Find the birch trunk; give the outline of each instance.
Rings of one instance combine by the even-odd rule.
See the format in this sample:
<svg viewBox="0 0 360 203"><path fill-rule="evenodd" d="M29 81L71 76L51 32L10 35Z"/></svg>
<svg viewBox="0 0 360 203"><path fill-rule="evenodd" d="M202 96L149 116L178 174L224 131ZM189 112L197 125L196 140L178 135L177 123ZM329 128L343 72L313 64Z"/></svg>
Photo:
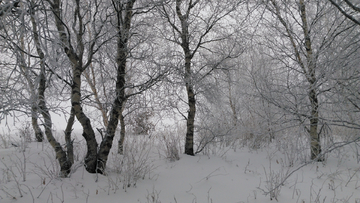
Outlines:
<svg viewBox="0 0 360 203"><path fill-rule="evenodd" d="M36 103L38 98L35 96L35 92L34 91L32 102L33 102L31 110L32 116L32 125L35 133L35 137L37 141L38 142L42 142L44 138L43 132L39 126L38 121L38 108ZM39 37L38 35L37 26L34 18L31 14L31 19L33 30L33 36L35 44L36 44L38 55L41 57L40 60L44 60L44 56L39 46ZM34 84L33 86L32 83L30 88L33 90L35 90ZM43 61L41 65L45 65L43 63Z"/></svg>
<svg viewBox="0 0 360 203"><path fill-rule="evenodd" d="M305 40L306 58L308 69L306 73L306 76L309 83L309 88L308 97L311 104L310 130L309 128L310 139L311 159L321 161L323 160L319 156L321 152L320 138L318 132L319 115L318 108L319 102L318 104L316 81L317 83L316 72L316 66L315 59L313 55L312 43L307 23L306 9L304 0L300 0L299 3L300 9L300 13L303 25L303 31Z"/></svg>
<svg viewBox="0 0 360 203"><path fill-rule="evenodd" d="M294 52L296 61L301 68L304 75L308 83L308 91L307 95L310 102L310 117L309 121L310 127L308 130L310 139L311 159L321 161L324 159L318 157L321 153L320 137L318 133L319 117L318 107L319 105L317 93L318 91L316 73L316 58L314 57L311 38L310 33L308 26L306 10L305 4L304 0L299 0L299 10L300 16L302 23L302 32L304 39L304 43L296 44L297 40L286 21L280 14L280 10L275 0L271 0L272 3L275 9L272 11L278 18L281 23L284 27ZM299 52L303 49L299 46L304 46L305 50L304 53L306 61L301 56L302 52Z"/></svg>
<svg viewBox="0 0 360 203"><path fill-rule="evenodd" d="M318 124L319 120L318 115L318 100L316 94L317 93L313 90L310 90L309 95L309 99L311 102L311 109L310 128L309 132L310 136L310 142L311 156L311 160L323 161L323 158L318 156L321 154L321 150L320 139L318 132Z"/></svg>
<svg viewBox="0 0 360 203"><path fill-rule="evenodd" d="M118 54L120 51L120 58L116 61L120 61L118 63L117 77L116 88L117 96L113 104L112 109L110 113L110 119L107 127L105 136L100 145L98 156L98 172L102 174L106 166L108 155L112 146L114 135L115 137L115 132L118 125L119 120L119 116L120 116L123 103L125 100L125 90L124 92L125 84L125 76L126 60L126 56L123 52L121 46L118 49Z"/></svg>
<svg viewBox="0 0 360 203"><path fill-rule="evenodd" d="M38 96L36 92L36 88L34 82L31 78L30 73L31 71L25 61L25 52L21 51L20 54L21 58L20 59L20 66L22 75L24 76L28 84L29 88L30 97L31 107L31 123L35 134L35 138L37 142L42 142L44 138L43 132L42 131L38 123L38 103L37 105L38 100ZM24 37L25 36L21 35L20 44L21 49L25 51L25 46ZM31 16L33 27L33 33L34 31L34 25L33 16ZM38 39L37 33L33 36L34 40ZM22 21L24 21L23 16L22 17ZM21 32L24 33L24 31Z"/></svg>
<svg viewBox="0 0 360 203"><path fill-rule="evenodd" d="M72 164L67 158L67 155L59 143L57 142L52 133L52 122L50 114L45 101L46 79L45 60L45 56L41 48L40 43L37 27L35 20L33 15L31 15L32 29L33 33L33 37L35 44L37 53L40 59L40 68L38 94L39 103L38 105L44 120L45 134L49 142L54 149L56 154L56 158L57 158L60 165L60 177L67 177L70 172Z"/></svg>
<svg viewBox="0 0 360 203"><path fill-rule="evenodd" d="M37 106L33 105L31 109L31 114L32 126L35 134L35 138L37 142L42 142L44 137L43 133L38 123Z"/></svg>
<svg viewBox="0 0 360 203"><path fill-rule="evenodd" d="M181 39L181 46L183 50L185 57L185 63L184 65L185 73L184 77L187 94L188 100L188 105L189 107L187 121L187 127L185 143L185 154L194 156L194 127L196 111L196 101L193 84L192 77L191 65L191 61L193 57L193 54L190 49L190 41L189 26L188 21L190 9L195 6L196 3L188 5L189 7L186 13L182 14L181 10L181 6L182 0L176 0L176 14L180 21L181 25L181 30L179 30L180 35Z"/></svg>
<svg viewBox="0 0 360 203"><path fill-rule="evenodd" d="M69 120L68 120L66 128L64 134L65 132L65 140L67 151L67 157L69 161L73 164L74 162L73 144L73 141L71 139L72 128L75 120L75 116L73 108L72 107L70 114Z"/></svg>
<svg viewBox="0 0 360 203"><path fill-rule="evenodd" d="M51 4L53 15L54 13L55 22L59 36L63 49L69 60L71 62L72 70L71 103L74 114L82 126L83 130L83 134L82 135L86 141L87 147L87 151L86 155L84 159L84 163L86 170L90 173L97 173L97 157L98 144L96 140L94 131L91 124L90 120L85 114L81 106L81 74L86 68L89 64L89 62L85 65L83 64L84 46L82 41L84 32L83 27L83 19L80 13L80 1L76 0L75 3L76 8L74 17L75 17L79 26L79 31L76 33L77 47L78 54L71 45L71 41L67 35L67 31L65 28L64 22L61 18L62 15L61 10L61 0L54 0L53 2L47 1ZM90 55L88 59L91 62L93 53L91 49L89 49Z"/></svg>
<svg viewBox="0 0 360 203"><path fill-rule="evenodd" d="M81 95L81 76L82 72L81 70L81 66L74 66L73 69L73 75L72 94L71 99L72 107L74 111L74 114L82 126L83 130L83 134L82 135L86 141L87 147L87 152L84 160L84 164L86 169L89 173L97 173L97 161L98 155L97 157L98 144L96 140L94 131L91 124L90 120L84 113L80 103Z"/></svg>
<svg viewBox="0 0 360 203"><path fill-rule="evenodd" d="M117 38L117 56L116 60L117 66L116 94L116 96L110 114L110 118L106 132L105 138L103 140L100 145L98 161L98 168L99 172L103 171L105 168L108 156L110 151L117 126L118 126L119 118L121 115L123 107L126 101L125 86L126 66L128 54L128 44L131 22L133 14L133 7L136 0L129 0L124 6L120 3L113 5L115 6L119 6L119 8L114 8L117 12L117 29L118 33ZM125 10L119 9L120 8L125 8ZM121 129L124 130L124 128Z"/></svg>
<svg viewBox="0 0 360 203"><path fill-rule="evenodd" d="M188 104L189 108L188 112L187 123L186 140L185 145L185 154L190 155L194 155L194 147L193 149L194 141L194 128L196 109L196 101L195 94L193 88L191 76L191 60L190 58L186 58L185 67L186 71L185 75L186 87L188 99Z"/></svg>
<svg viewBox="0 0 360 203"><path fill-rule="evenodd" d="M61 171L60 177L67 177L67 176L70 172L70 170L72 165L68 160L66 154L61 145L57 142L52 133L52 122L51 117L46 105L45 100L45 96L46 82L45 71L45 67L43 67L42 66L40 75L39 92L39 106L42 116L44 120L45 134L49 142L54 149L56 154L56 158L58 161L60 165L60 173Z"/></svg>
<svg viewBox="0 0 360 203"><path fill-rule="evenodd" d="M125 133L126 133L125 128L125 122L123 114L123 112L121 112L119 120L120 120L120 124L121 128L120 133L120 138L118 142L118 154L121 154L122 155L124 151L124 147Z"/></svg>

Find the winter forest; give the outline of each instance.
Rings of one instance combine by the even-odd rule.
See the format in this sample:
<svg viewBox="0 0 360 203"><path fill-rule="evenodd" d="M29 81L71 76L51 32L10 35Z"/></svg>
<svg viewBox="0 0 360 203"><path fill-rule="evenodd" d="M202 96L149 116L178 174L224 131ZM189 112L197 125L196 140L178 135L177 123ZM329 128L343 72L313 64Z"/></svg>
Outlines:
<svg viewBox="0 0 360 203"><path fill-rule="evenodd" d="M292 202L301 203L360 203L360 2L356 0L95 0L91 1L69 0L0 0L0 202L39 203L87 202L198 203Z"/></svg>

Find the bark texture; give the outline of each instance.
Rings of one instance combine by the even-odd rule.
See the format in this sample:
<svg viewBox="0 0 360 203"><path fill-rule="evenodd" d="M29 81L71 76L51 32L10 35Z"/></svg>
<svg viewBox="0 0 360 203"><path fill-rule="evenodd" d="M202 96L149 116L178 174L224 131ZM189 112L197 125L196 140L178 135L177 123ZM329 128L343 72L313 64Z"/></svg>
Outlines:
<svg viewBox="0 0 360 203"><path fill-rule="evenodd" d="M120 138L118 142L118 154L121 154L121 156L124 152L124 143L126 130L125 129L125 122L124 117L121 111L120 120L120 124L121 128L120 133Z"/></svg>
<svg viewBox="0 0 360 203"><path fill-rule="evenodd" d="M77 47L75 51L72 45L68 35L67 36L68 31L65 27L63 19L60 17L62 16L61 9L61 0L54 0L53 2L49 1L52 11L54 15L56 27L58 31L60 41L64 51L71 63L72 69L72 74L71 99L72 109L74 112L74 114L82 126L83 130L83 134L82 135L86 141L87 147L87 152L84 160L84 164L87 171L91 173L96 173L97 163L97 154L98 144L96 140L94 131L91 125L90 119L85 115L81 106L81 75L91 62L93 54L93 46L94 45L90 46L88 62L85 64L83 64L84 47L83 41L84 33L85 33L83 19L80 12L80 0L75 0L74 5L75 7L74 12L75 10L74 16L78 25L78 30L75 31Z"/></svg>
<svg viewBox="0 0 360 203"><path fill-rule="evenodd" d="M65 152L59 142L57 142L52 133L52 122L51 117L46 105L45 100L45 96L46 82L45 71L45 67L42 67L41 73L40 74L39 95L39 106L42 116L44 120L45 134L49 142L54 149L56 154L56 158L58 161L60 165L60 173L61 171L60 177L67 177L67 176L70 172L72 164L68 161L67 156Z"/></svg>
<svg viewBox="0 0 360 203"><path fill-rule="evenodd" d="M128 54L128 41L130 36L130 32L131 22L133 14L133 7L136 0L131 0L126 3L115 2L113 3L117 16L117 32L118 30L117 38L117 56L116 60L117 66L116 94L116 97L112 106L112 110L110 112L110 118L106 132L105 138L103 140L100 145L98 161L98 168L99 172L103 171L105 168L107 160L112 144L117 126L118 126L119 118L121 115L123 107L126 101L125 88L126 65Z"/></svg>
<svg viewBox="0 0 360 203"><path fill-rule="evenodd" d="M181 25L181 30L179 30L180 35L181 39L181 46L183 50L185 57L185 63L184 65L185 73L184 77L187 94L188 100L188 105L189 107L187 121L187 127L185 145L185 154L194 156L194 127L196 111L196 99L193 85L191 69L191 61L194 55L190 49L190 43L189 24L188 20L191 8L196 5L191 3L188 5L188 11L183 15L181 9L182 0L176 0L176 12L177 16L180 21Z"/></svg>
<svg viewBox="0 0 360 203"><path fill-rule="evenodd" d="M75 116L82 126L83 130L83 134L82 135L86 141L87 147L87 152L84 161L85 166L86 170L90 173L97 173L97 161L98 155L97 157L98 144L96 140L94 131L91 124L90 120L85 114L82 109L80 101L81 97L81 66L73 66L73 79L71 99L72 107L74 111Z"/></svg>
<svg viewBox="0 0 360 203"><path fill-rule="evenodd" d="M319 161L323 161L319 156L321 153L320 136L319 138L318 129L319 118L318 105L319 105L317 95L317 89L316 66L315 59L313 53L312 44L308 27L306 9L304 0L299 1L301 19L302 19L304 38L305 38L305 42L306 56L308 69L306 74L309 84L308 97L311 104L310 130L309 128L310 139L311 159L313 160L317 159Z"/></svg>
<svg viewBox="0 0 360 203"><path fill-rule="evenodd" d="M33 32L33 36L36 48L37 53L40 59L40 68L38 94L39 103L38 105L44 120L45 134L49 142L54 149L60 166L61 177L67 177L70 172L72 164L67 158L67 155L63 149L59 142L57 142L52 133L52 122L50 114L45 102L46 78L45 59L45 55L42 50L40 45L40 41L39 37L36 23L33 15L31 15L32 28Z"/></svg>
<svg viewBox="0 0 360 203"><path fill-rule="evenodd" d="M39 128L38 120L37 111L37 107L32 107L32 126L35 134L35 138L37 142L42 142L44 137L43 133L40 127Z"/></svg>
<svg viewBox="0 0 360 203"><path fill-rule="evenodd" d="M38 124L38 107L36 103L35 102L36 102L38 98L33 98L35 99L34 104L33 102L31 113L32 111L32 125L35 133L35 137L38 142L42 142L44 138L43 132L42 131ZM35 13L31 12L30 20L31 18L33 36L36 47L36 49L41 61L40 60L40 65L43 66L44 66L44 54L40 46L39 36L38 34L37 25L34 18L33 14ZM36 87L31 87L31 89L34 89Z"/></svg>
<svg viewBox="0 0 360 203"><path fill-rule="evenodd" d="M31 73L32 71L26 63L25 54L25 46L24 37L25 36L21 35L20 40L20 46L23 51L20 51L20 66L22 75L24 76L28 84L29 89L28 90L31 96L30 95L31 109L31 123L35 134L35 138L37 142L42 142L44 138L44 136L38 122L38 113L39 115L38 108L38 95L36 91L36 87L35 83L36 82L31 79L32 78ZM35 22L33 17L31 14L31 20L33 27L33 37L36 44L38 41L38 34L36 28L36 24L34 25Z"/></svg>
<svg viewBox="0 0 360 203"><path fill-rule="evenodd" d="M276 15L280 22L284 27L286 31L287 36L289 39L295 55L295 59L297 63L300 67L308 83L308 91L307 95L310 103L310 116L309 121L310 127L308 130L310 139L311 159L320 161L324 160L318 156L321 154L321 150L320 139L318 131L319 119L319 103L317 94L318 90L317 84L316 69L316 59L313 53L312 43L310 33L308 26L306 10L306 6L304 0L299 0L299 12L301 20L302 33L304 40L304 44L296 44L296 36L294 36L294 32L291 31L291 27L281 15L280 10L275 0L270 0L274 7L273 13ZM305 50L304 53L305 57L302 58L301 50ZM304 46L304 49L303 49L299 46Z"/></svg>
<svg viewBox="0 0 360 203"><path fill-rule="evenodd" d="M65 132L65 138L67 153L67 157L70 163L71 162L73 165L74 161L73 144L73 140L71 138L72 129L75 119L75 115L74 110L72 107L70 114L70 116L68 120L66 128L64 134Z"/></svg>

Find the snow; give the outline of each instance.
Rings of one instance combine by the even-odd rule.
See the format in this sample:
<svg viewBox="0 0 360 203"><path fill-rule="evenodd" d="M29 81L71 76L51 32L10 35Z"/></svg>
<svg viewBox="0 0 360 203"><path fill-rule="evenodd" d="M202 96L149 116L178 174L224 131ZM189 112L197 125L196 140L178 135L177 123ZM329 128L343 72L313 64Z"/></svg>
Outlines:
<svg viewBox="0 0 360 203"><path fill-rule="evenodd" d="M296 202L300 203L321 202L343 202L360 203L360 166L355 148L348 146L331 152L324 163L311 163L307 164L303 161L298 161L291 165L285 153L273 145L256 150L236 145L227 146L219 145L210 145L206 154L199 154L195 156L180 155L180 161L169 161L166 157L166 148L160 136L132 136L127 138L127 154L123 155L116 154L116 146L114 146L108 161L108 172L107 176L87 173L82 165L81 160L85 153L82 139L76 140L75 153L78 157L73 167L74 171L69 178L62 179L57 176L59 169L53 150L48 143L29 143L19 147L8 146L8 148L0 147L0 203L41 203L54 202L91 203L106 202L147 203L151 202L162 203L238 203L245 202L256 203L279 202L283 203ZM270 201L270 194L264 195L271 187L275 186L284 179L284 183L280 186L278 195ZM284 178L289 172L294 172L285 181Z"/></svg>

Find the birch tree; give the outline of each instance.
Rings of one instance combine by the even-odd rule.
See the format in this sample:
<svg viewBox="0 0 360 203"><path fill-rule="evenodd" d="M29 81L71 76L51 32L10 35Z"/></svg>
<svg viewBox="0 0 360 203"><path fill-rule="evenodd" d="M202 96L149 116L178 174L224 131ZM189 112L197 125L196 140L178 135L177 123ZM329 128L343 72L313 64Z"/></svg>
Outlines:
<svg viewBox="0 0 360 203"><path fill-rule="evenodd" d="M138 6L136 0L124 1L107 1L81 2L78 0L63 2L57 0L49 1L46 2L50 4L58 34L58 39L60 42L64 52L71 64L72 78L71 103L74 114L82 126L83 130L83 135L87 144L87 153L85 159L85 166L87 171L91 173L105 173L106 162L110 151L121 114L127 98L142 92L156 83L157 79L161 78L162 74L155 69L147 74L139 77L139 82L132 84L126 83L126 74L131 48L129 45L130 39L134 35L131 31L133 17L138 14L147 13L149 9L147 5L139 4ZM114 90L113 100L111 103L107 122L105 115L103 120L106 127L104 136L99 146L95 138L94 128L89 117L83 109L82 102L82 95L83 91L82 80L83 75L89 79L90 73L86 72L92 65L95 69L99 64L94 63L100 51L110 51L115 49L108 49L108 47L115 47L116 55L114 58L111 57L107 60L116 62L114 79L115 83L108 87ZM138 88L138 91L126 94L125 88ZM116 46L112 46L113 39L116 41ZM109 25L114 25L116 31L112 33L113 27ZM96 87L90 83L93 92ZM100 68L98 71L105 70ZM95 80L87 80L92 82ZM102 103L98 100L98 104ZM114 56L110 54L107 56Z"/></svg>
<svg viewBox="0 0 360 203"><path fill-rule="evenodd" d="M9 60L15 60L15 70L17 69L21 76L25 79L27 88L19 91L29 90L28 96L25 100L29 101L32 123L35 133L38 142L43 140L43 134L38 124L39 114L42 116L43 124L47 139L55 151L57 159L60 165L60 176L65 177L69 174L72 163L69 161L66 153L59 142L57 142L53 135L52 128L52 121L49 108L46 100L46 96L45 92L49 84L47 71L46 68L46 60L44 51L43 41L40 40L41 37L46 38L46 37L40 35L38 28L39 16L35 9L36 7L38 11L44 8L40 5L36 5L34 1L25 1L23 2L17 2L18 7L12 9L16 14L7 22L12 24L13 26L4 27L2 38L6 41L7 47L13 54L14 58L10 56ZM14 73L10 78L12 80L16 79ZM26 104L20 108L26 109ZM30 26L25 26L30 23Z"/></svg>
<svg viewBox="0 0 360 203"><path fill-rule="evenodd" d="M30 48L31 44L25 47L25 43L31 43L31 39L29 30L27 29L25 25L28 21L26 20L28 16L24 9L24 5L18 1L10 2L12 1L8 1L1 5L1 9L0 14L2 20L0 28L1 32L1 37L4 41L3 45L4 49L12 52L14 57L9 57L6 61L10 61L15 58L15 68L25 80L27 88L23 88L28 91L29 96L27 104L24 104L24 107L29 105L30 110L31 122L35 135L36 140L40 143L43 139L43 133L38 123L38 112L37 97L38 97L36 89L37 87L37 81L30 64L30 54L26 54L31 52ZM11 67L5 67L5 69L9 69Z"/></svg>
<svg viewBox="0 0 360 203"><path fill-rule="evenodd" d="M105 137L100 146L99 153L99 169L104 169L107 159L107 157L111 149L113 140L120 116L122 116L123 105L124 105L126 101L125 90L125 81L127 60L129 52L128 51L128 43L130 36L130 29L132 21L134 4L137 0L131 0L126 2L118 1L112 1L113 7L115 11L116 19L116 27L117 33L116 37L117 41L116 62L117 67L116 68L117 72L116 77L116 84L115 97L112 108L110 112L109 121Z"/></svg>
<svg viewBox="0 0 360 203"><path fill-rule="evenodd" d="M309 2L302 0L290 4L280 0L271 0L265 5L269 12L277 20L274 24L267 20L266 25L272 30L273 37L266 37L268 49L271 50L268 54L273 60L278 62L278 68L276 72L279 76L283 75L281 80L272 83L274 85L266 85L269 93L265 98L270 102L287 112L292 114L304 127L309 135L310 143L311 159L314 160L322 161L321 152L320 135L325 124L326 126L325 111L321 112L326 101L322 102L323 96L329 90L328 81L328 75L333 74L335 70L325 65L324 58L324 53L340 35L350 29L352 26L347 24L326 2ZM282 90L270 90L271 87L282 87Z"/></svg>
<svg viewBox="0 0 360 203"><path fill-rule="evenodd" d="M216 35L215 31L225 23L225 19L239 6L239 1L225 1L181 0L175 0L163 5L160 11L161 15L165 20L170 29L164 29L161 33L165 39L177 45L182 51L181 57L183 61L180 71L186 91L187 99L184 99L188 107L187 115L185 116L187 129L186 130L185 154L190 155L194 155L194 138L196 107L196 83L204 77L211 74L225 58L220 59L211 65L207 64L202 66L201 63L196 63L197 60L201 61L201 58L197 58L200 50L208 50L211 54L211 43L220 41L227 37ZM179 56L176 49L173 55Z"/></svg>
<svg viewBox="0 0 360 203"><path fill-rule="evenodd" d="M93 57L99 48L103 43L98 39L102 34L104 24L105 24L107 16L106 9L102 10L104 5L102 1L88 2L80 2L79 0L62 2L58 0L51 1L47 1L50 5L54 20L54 22L58 32L58 38L63 50L71 64L72 77L71 92L71 100L72 110L77 119L83 127L83 137L85 138L87 145L87 153L84 162L86 170L91 173L100 172L102 171L97 171L98 159L98 144L95 138L95 133L93 129L89 118L85 114L81 105L81 74L88 68L92 61ZM87 24L91 24L90 29L92 29L92 38L86 38L86 34L88 34L88 30ZM72 18L66 18L69 13ZM89 13L90 19L85 17ZM97 17L100 21L94 21Z"/></svg>
<svg viewBox="0 0 360 203"><path fill-rule="evenodd" d="M359 102L360 100L360 92L358 91L360 87L359 80L360 74L358 66L359 62L359 35L357 31L344 37L334 50L334 51L328 53L328 57L331 58L329 65L334 67L341 68L343 71L333 77L336 84L334 85L335 95L342 95L333 97L334 101L343 114L341 117L337 112L337 116L332 119L337 125L352 129L359 129L359 123L357 118L360 110ZM328 0L336 9L350 21L356 25L355 30L358 30L360 25L360 20L359 16L360 12L360 7L359 2L348 0Z"/></svg>

